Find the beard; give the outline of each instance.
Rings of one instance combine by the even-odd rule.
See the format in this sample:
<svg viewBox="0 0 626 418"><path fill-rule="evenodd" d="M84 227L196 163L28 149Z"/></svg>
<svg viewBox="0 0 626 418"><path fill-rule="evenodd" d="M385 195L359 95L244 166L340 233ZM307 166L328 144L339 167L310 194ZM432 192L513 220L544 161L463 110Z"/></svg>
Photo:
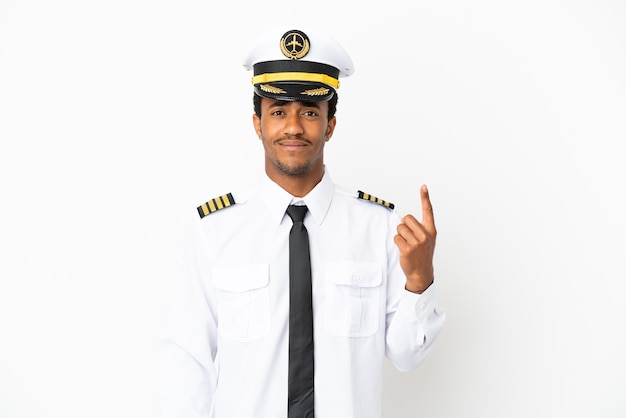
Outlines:
<svg viewBox="0 0 626 418"><path fill-rule="evenodd" d="M314 165L314 160L309 160L298 163L296 162L282 161L277 157L272 158L272 163L278 171L282 174L286 176L297 178L306 176ZM273 142L276 144L284 140L293 139L298 139L311 145L312 141L298 136L297 138L287 138L283 137Z"/></svg>
<svg viewBox="0 0 626 418"><path fill-rule="evenodd" d="M283 174L290 177L302 177L306 175L310 170L313 165L311 161L306 161L305 163L297 165L295 164L285 164L280 161L274 161L274 166Z"/></svg>

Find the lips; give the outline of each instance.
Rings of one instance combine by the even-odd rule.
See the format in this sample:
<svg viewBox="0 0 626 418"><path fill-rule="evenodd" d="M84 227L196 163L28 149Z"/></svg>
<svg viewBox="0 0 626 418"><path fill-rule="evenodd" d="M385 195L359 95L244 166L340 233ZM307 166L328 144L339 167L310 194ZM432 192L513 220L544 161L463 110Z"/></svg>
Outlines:
<svg viewBox="0 0 626 418"><path fill-rule="evenodd" d="M305 140L286 139L276 141L276 145L286 150L290 150L297 151L309 146L311 143Z"/></svg>

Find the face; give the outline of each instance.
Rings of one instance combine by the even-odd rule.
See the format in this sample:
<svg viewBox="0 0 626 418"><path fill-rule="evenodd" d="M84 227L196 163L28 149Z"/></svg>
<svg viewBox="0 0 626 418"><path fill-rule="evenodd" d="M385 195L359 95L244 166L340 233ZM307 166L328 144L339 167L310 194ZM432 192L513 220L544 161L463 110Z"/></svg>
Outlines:
<svg viewBox="0 0 626 418"><path fill-rule="evenodd" d="M331 138L336 122L335 117L328 121L328 102L312 102L280 101L263 97L261 104L261 118L253 114L253 121L258 137L262 140L265 151L265 161L266 171L271 178L276 179L282 176L310 178L316 176L320 179L323 174L323 152L325 143Z"/></svg>

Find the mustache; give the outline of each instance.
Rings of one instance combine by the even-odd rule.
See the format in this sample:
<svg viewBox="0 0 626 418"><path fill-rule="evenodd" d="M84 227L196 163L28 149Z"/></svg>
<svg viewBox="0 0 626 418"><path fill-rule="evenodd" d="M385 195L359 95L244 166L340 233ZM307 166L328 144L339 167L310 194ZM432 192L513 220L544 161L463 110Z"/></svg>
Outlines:
<svg viewBox="0 0 626 418"><path fill-rule="evenodd" d="M302 142L309 145L312 145L312 141L306 138L298 136L292 137L294 136L288 136L286 137L281 137L274 140L274 144L279 144L286 141L297 141Z"/></svg>

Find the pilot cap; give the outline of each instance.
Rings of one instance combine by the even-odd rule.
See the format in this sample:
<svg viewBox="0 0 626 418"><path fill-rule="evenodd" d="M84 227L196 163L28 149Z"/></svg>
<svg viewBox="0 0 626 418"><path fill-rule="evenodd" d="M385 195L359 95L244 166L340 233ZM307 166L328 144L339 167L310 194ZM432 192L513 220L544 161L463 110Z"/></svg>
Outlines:
<svg viewBox="0 0 626 418"><path fill-rule="evenodd" d="M336 41L324 34L315 30L302 28L290 30L274 30L263 35L257 39L244 61L244 69L253 71L252 83L256 94L277 100L298 101L326 101L331 99L340 85L339 78L351 75L354 70L352 61L346 52Z"/></svg>

